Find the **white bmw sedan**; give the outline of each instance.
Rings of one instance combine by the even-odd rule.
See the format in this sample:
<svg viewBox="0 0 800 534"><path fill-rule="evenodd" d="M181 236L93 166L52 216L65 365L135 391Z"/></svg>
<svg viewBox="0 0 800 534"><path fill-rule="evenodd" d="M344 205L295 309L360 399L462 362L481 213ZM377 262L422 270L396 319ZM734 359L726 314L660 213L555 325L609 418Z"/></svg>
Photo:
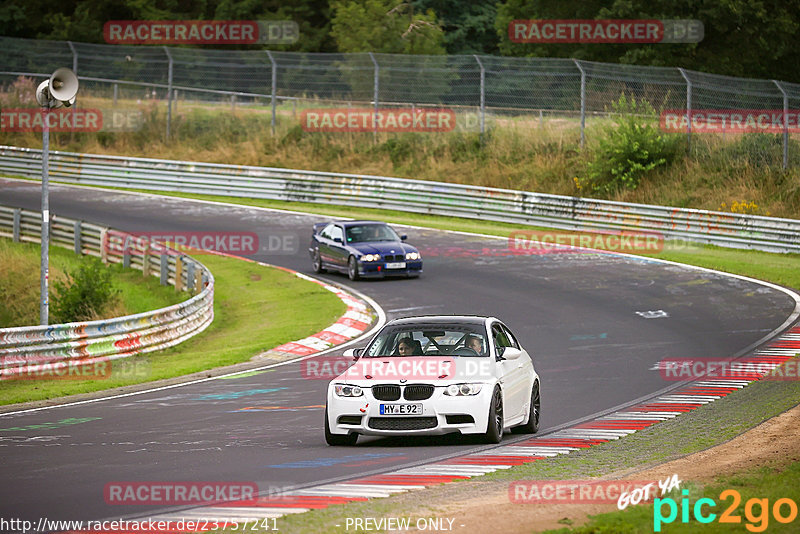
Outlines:
<svg viewBox="0 0 800 534"><path fill-rule="evenodd" d="M328 445L355 445L359 435L393 436L402 435L480 434L489 443L499 443L506 428L534 434L538 430L540 410L540 382L531 358L507 327L495 317L459 316L424 316L393 320L386 324L365 349L350 349L343 354L356 360L353 365L329 383L324 425Z"/></svg>

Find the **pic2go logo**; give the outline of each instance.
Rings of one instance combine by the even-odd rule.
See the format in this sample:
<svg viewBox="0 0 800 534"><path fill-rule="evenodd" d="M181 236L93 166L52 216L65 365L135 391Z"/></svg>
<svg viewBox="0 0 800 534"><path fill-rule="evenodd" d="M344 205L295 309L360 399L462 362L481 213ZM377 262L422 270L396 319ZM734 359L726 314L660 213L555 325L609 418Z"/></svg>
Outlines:
<svg viewBox="0 0 800 534"><path fill-rule="evenodd" d="M797 517L798 511L797 505L791 498L781 498L775 501L771 509L769 505L769 499L750 498L745 504L744 511L745 519L749 522L744 525L749 532L764 532L768 527L769 523L770 511L777 522L784 524L792 523ZM690 511L697 522L705 524L713 522L718 516L711 511L718 505L713 499L707 498L698 499L692 507L689 502L688 496L689 492L685 488L682 492L683 497L680 504L681 522L685 524L690 521ZM671 498L656 498L654 502L653 521L654 532L661 532L662 524L671 524L677 519L679 507L675 500ZM719 517L718 523L729 523L738 524L742 523L742 518L735 513L741 502L741 494L736 490L727 489L721 492L719 496L720 501L732 500L730 504ZM668 509L668 515L665 516L665 505Z"/></svg>

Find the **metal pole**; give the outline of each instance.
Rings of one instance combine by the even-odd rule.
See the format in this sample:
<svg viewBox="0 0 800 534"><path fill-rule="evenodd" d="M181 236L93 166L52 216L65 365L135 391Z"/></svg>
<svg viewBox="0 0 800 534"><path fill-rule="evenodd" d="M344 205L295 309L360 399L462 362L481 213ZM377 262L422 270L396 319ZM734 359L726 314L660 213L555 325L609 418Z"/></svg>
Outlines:
<svg viewBox="0 0 800 534"><path fill-rule="evenodd" d="M49 105L42 107L43 129L42 168L42 188L41 211L42 220L41 225L41 253L40 276L40 325L49 325L49 222L50 218L49 213L48 165L49 149L49 131L48 116L50 109Z"/></svg>
<svg viewBox="0 0 800 534"><path fill-rule="evenodd" d="M477 55L473 55L477 62L480 68L480 131L481 141L483 141L483 137L485 132L485 69L482 63Z"/></svg>
<svg viewBox="0 0 800 534"><path fill-rule="evenodd" d="M777 80L772 80L773 82L783 95L783 158L782 167L785 171L788 167L788 95Z"/></svg>
<svg viewBox="0 0 800 534"><path fill-rule="evenodd" d="M71 41L67 41L72 53L73 57L73 64L72 69L76 76L78 75L78 54L72 42ZM71 111L73 124L75 124L75 116L77 109L77 105L73 105ZM70 134L70 140L74 139L74 129L71 129Z"/></svg>
<svg viewBox="0 0 800 534"><path fill-rule="evenodd" d="M275 135L276 125L276 95L277 75L276 68L277 70L277 65L270 50L267 50L267 54L270 60L272 69L271 78L272 89L271 96L271 127L273 136Z"/></svg>
<svg viewBox="0 0 800 534"><path fill-rule="evenodd" d="M583 68L578 60L573 59L573 61L579 70L581 75L580 98L580 147L583 148L585 143L585 115L586 107L585 84L586 79L585 72Z"/></svg>
<svg viewBox="0 0 800 534"><path fill-rule="evenodd" d="M113 106L116 107L118 99L118 84L114 83L116 84L113 84Z"/></svg>
<svg viewBox="0 0 800 534"><path fill-rule="evenodd" d="M691 81L682 68L677 68L687 84L686 105L687 129L687 152L690 152L691 146L691 136L692 132L691 128L692 120L691 112L692 106L691 102L692 100L692 86Z"/></svg>
<svg viewBox="0 0 800 534"><path fill-rule="evenodd" d="M172 100L173 68L173 59L168 48L165 45L163 48L168 59L168 87L167 91L168 99L168 103L166 127L166 140L169 141L172 110Z"/></svg>
<svg viewBox="0 0 800 534"><path fill-rule="evenodd" d="M377 136L378 120L378 109L379 87L379 65L375 58L373 53L369 51L369 55L373 63L374 67L374 127L373 136L375 141Z"/></svg>

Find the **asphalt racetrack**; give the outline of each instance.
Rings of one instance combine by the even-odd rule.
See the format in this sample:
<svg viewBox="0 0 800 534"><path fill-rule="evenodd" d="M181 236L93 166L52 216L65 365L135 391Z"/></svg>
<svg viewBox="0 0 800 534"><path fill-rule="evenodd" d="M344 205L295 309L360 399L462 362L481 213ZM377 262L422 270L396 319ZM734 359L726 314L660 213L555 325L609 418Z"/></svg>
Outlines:
<svg viewBox="0 0 800 534"><path fill-rule="evenodd" d="M664 357L727 357L741 353L782 325L795 308L794 300L775 288L719 274L629 257L584 252L510 256L506 240L398 226L423 253L424 273L420 279L350 282L344 275L328 274L321 277L351 287L373 298L391 318L421 314L491 314L504 320L531 354L542 381L542 433L651 395L677 383L664 381L651 367ZM304 379L296 363L241 378L223 379L91 403L0 416L0 516L27 519L92 519L147 516L171 508L162 506L114 506L104 503L104 485L117 481L253 481L264 491L295 488L408 466L489 446L452 436L408 440L362 437L356 447L327 447L322 432L326 380ZM254 259L312 274L307 248L312 224L326 217L52 185L50 207L54 214L107 225L126 231L173 232L177 231L256 232L262 248ZM0 203L38 211L40 204L40 184L0 179ZM503 445L525 437L506 434Z"/></svg>

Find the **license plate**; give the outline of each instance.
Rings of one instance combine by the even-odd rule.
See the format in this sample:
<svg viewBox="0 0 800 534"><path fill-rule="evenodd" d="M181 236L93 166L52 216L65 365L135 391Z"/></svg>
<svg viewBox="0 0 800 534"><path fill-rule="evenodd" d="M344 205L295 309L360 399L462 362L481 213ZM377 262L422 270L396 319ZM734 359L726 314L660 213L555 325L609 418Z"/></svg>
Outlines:
<svg viewBox="0 0 800 534"><path fill-rule="evenodd" d="M388 269L401 269L406 268L406 263L404 262L388 262L390 263L386 263L385 268Z"/></svg>
<svg viewBox="0 0 800 534"><path fill-rule="evenodd" d="M422 415L423 411L422 408L422 404L417 403L415 404L380 404L380 415Z"/></svg>

